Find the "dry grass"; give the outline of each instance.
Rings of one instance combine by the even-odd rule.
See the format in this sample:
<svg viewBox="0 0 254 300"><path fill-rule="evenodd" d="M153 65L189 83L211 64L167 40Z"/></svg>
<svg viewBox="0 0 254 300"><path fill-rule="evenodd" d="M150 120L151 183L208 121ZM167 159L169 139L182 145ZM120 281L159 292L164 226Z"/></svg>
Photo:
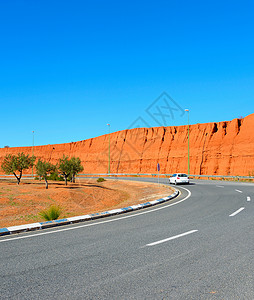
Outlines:
<svg viewBox="0 0 254 300"><path fill-rule="evenodd" d="M45 185L43 181L31 181L25 180L18 186L14 180L6 180L0 182L0 228L10 226L43 221L43 218L38 214L43 210L47 209L52 205L60 206L62 213L60 218L68 217L103 211L114 208L117 208L148 201L159 198L163 196L171 194L172 190L170 187L159 187L155 184L114 180L109 180L99 183L94 179L83 179L77 181L77 183L70 184L66 187L63 182L50 182L48 191L45 189Z"/></svg>

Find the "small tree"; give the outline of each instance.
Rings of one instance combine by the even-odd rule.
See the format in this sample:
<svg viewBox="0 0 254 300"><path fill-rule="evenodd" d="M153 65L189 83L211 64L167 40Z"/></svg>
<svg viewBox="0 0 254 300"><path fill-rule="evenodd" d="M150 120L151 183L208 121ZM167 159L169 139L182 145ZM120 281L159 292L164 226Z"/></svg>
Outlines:
<svg viewBox="0 0 254 300"><path fill-rule="evenodd" d="M56 170L56 166L48 162L42 161L41 162L40 158L36 165L37 175L45 179L46 189L48 189L48 186L47 175L52 173Z"/></svg>
<svg viewBox="0 0 254 300"><path fill-rule="evenodd" d="M79 157L73 157L70 159L71 167L71 172L70 174L72 183L73 182L75 182L75 176L84 169L82 165L81 166L81 161Z"/></svg>
<svg viewBox="0 0 254 300"><path fill-rule="evenodd" d="M68 159L68 156L63 155L63 158L59 159L58 170L63 176L65 180L65 185L67 185L67 180L69 176L70 175L72 170L71 163L70 159Z"/></svg>
<svg viewBox="0 0 254 300"><path fill-rule="evenodd" d="M11 173L15 176L17 180L17 184L19 184L21 180L23 172L23 170L25 170L31 168L34 164L35 158L36 160L35 156L30 157L29 155L25 155L22 151L22 153L18 153L17 155L12 155L10 154L5 156L4 160L1 166L1 167L6 174L10 174ZM19 171L19 177L17 174Z"/></svg>
<svg viewBox="0 0 254 300"><path fill-rule="evenodd" d="M76 157L73 157L69 159L68 156L63 155L63 158L59 159L58 170L65 180L65 185L67 185L67 182L68 178L71 178L72 182L75 182L75 176L80 172L83 170L83 166L81 164L80 158Z"/></svg>

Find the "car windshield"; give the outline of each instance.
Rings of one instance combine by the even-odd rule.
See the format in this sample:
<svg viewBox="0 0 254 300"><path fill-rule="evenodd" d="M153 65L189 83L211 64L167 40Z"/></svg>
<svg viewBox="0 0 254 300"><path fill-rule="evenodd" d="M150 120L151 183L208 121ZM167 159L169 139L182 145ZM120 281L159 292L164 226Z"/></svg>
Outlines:
<svg viewBox="0 0 254 300"><path fill-rule="evenodd" d="M188 177L187 174L178 174L179 177Z"/></svg>

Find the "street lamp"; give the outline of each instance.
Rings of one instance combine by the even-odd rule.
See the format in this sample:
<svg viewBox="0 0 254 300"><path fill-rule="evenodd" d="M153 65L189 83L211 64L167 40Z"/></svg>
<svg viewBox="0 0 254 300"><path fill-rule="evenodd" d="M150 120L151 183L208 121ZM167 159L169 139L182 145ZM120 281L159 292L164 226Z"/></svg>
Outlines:
<svg viewBox="0 0 254 300"><path fill-rule="evenodd" d="M32 158L34 155L34 131L32 131L33 135L33 140L32 153ZM33 174L33 164L32 167L32 179L34 177Z"/></svg>
<svg viewBox="0 0 254 300"><path fill-rule="evenodd" d="M190 152L189 137L189 109L185 109L186 112L188 112L188 175L190 175Z"/></svg>
<svg viewBox="0 0 254 300"><path fill-rule="evenodd" d="M107 124L107 125L109 129L109 138L108 153L108 174L110 174L110 124Z"/></svg>

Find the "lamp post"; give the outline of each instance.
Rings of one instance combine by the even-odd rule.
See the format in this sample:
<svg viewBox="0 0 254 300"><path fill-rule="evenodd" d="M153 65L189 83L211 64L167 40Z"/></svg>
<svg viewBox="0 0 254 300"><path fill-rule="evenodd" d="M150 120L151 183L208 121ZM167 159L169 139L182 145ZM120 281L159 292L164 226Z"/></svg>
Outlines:
<svg viewBox="0 0 254 300"><path fill-rule="evenodd" d="M188 112L188 175L190 175L190 152L189 137L189 109L185 109L186 112Z"/></svg>
<svg viewBox="0 0 254 300"><path fill-rule="evenodd" d="M33 140L32 153L32 158L34 155L34 131L32 131L33 135ZM32 167L32 178L34 178L33 169L33 164Z"/></svg>
<svg viewBox="0 0 254 300"><path fill-rule="evenodd" d="M108 174L110 174L110 124L108 123L107 125L109 129L109 138L108 153Z"/></svg>

